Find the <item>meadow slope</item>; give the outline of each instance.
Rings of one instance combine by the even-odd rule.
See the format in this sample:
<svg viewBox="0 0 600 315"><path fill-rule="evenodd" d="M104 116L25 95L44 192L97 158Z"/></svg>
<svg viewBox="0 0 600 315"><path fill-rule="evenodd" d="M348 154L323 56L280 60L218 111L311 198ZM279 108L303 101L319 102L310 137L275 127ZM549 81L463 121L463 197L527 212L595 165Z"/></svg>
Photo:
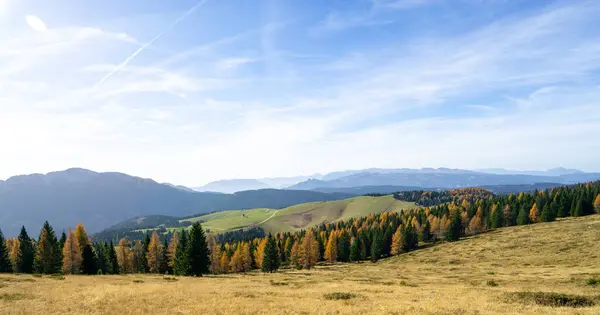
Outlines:
<svg viewBox="0 0 600 315"><path fill-rule="evenodd" d="M418 207L415 203L397 200L391 195L376 197L363 196L334 201L316 202L305 203L288 207L280 210L263 208L257 209L223 211L191 218L187 218L179 221L203 221L202 226L217 233L225 231L246 227L262 227L267 232L275 233L293 231L304 229L323 223L349 219L349 218L366 216L372 213L395 211Z"/></svg>
<svg viewBox="0 0 600 315"><path fill-rule="evenodd" d="M383 314L600 314L600 285L588 285L586 280L600 277L600 214L587 217L562 219L556 222L505 228L450 243L441 243L374 263L321 265L311 270L282 270L274 274L255 272L197 278L178 277L176 282L158 275L100 276L67 276L63 279L54 277L33 277L29 275L0 275L0 314L277 314L345 314L360 313ZM597 305L577 308L538 305L530 298L523 300L514 297L510 293L539 291L578 295Z"/></svg>

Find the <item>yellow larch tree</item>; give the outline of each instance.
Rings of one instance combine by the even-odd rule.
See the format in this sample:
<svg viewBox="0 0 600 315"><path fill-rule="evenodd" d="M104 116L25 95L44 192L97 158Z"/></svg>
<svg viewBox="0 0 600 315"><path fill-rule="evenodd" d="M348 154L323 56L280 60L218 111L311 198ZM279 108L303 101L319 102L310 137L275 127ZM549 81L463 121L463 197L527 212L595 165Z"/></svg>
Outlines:
<svg viewBox="0 0 600 315"><path fill-rule="evenodd" d="M318 243L315 237L312 229L310 229L303 238L302 243L299 249L299 254L301 261L302 267L305 269L309 269L314 266L315 266L319 258L319 254Z"/></svg>
<svg viewBox="0 0 600 315"><path fill-rule="evenodd" d="M7 240L7 245L9 254L9 258L11 262L12 266L12 270L18 270L18 262L20 261L21 257L20 242L18 238L12 238Z"/></svg>
<svg viewBox="0 0 600 315"><path fill-rule="evenodd" d="M338 252L337 243L338 245L338 239L336 231L332 231L329 236L326 246L324 254L325 261L326 260L331 263L336 261L337 260Z"/></svg>
<svg viewBox="0 0 600 315"><path fill-rule="evenodd" d="M77 238L80 248L81 252L85 246L90 245L90 241L86 230L82 223L79 223L76 227L75 231L75 235Z"/></svg>
<svg viewBox="0 0 600 315"><path fill-rule="evenodd" d="M257 266L262 266L263 260L264 252L267 242L267 238L263 238L260 242L256 249L254 253L254 257L256 265Z"/></svg>
<svg viewBox="0 0 600 315"><path fill-rule="evenodd" d="M71 230L69 230L63 249L62 270L64 274L78 274L81 269L82 259L81 248L77 237L75 233Z"/></svg>
<svg viewBox="0 0 600 315"><path fill-rule="evenodd" d="M529 215L529 216L531 223L536 223L540 222L540 219L541 215L536 203L534 203L534 204L530 210Z"/></svg>
<svg viewBox="0 0 600 315"><path fill-rule="evenodd" d="M238 246L231 258L229 265L230 265L229 269L233 272L237 273L245 271L244 270L241 251L241 246Z"/></svg>
<svg viewBox="0 0 600 315"><path fill-rule="evenodd" d="M594 207L597 213L600 213L600 194L598 194L595 199L594 203Z"/></svg>
<svg viewBox="0 0 600 315"><path fill-rule="evenodd" d="M129 240L125 238L122 238L116 247L116 251L119 268L120 273L125 274L129 273L133 273L133 267L132 254Z"/></svg>
<svg viewBox="0 0 600 315"><path fill-rule="evenodd" d="M300 265L299 248L299 243L297 239L295 239L291 249L290 260L290 264L291 266L295 266L296 268L300 268L301 264Z"/></svg>
<svg viewBox="0 0 600 315"><path fill-rule="evenodd" d="M242 261L244 271L249 271L251 270L252 260L250 252L250 244L246 242L244 242L243 244L242 242L242 247L241 251Z"/></svg>
<svg viewBox="0 0 600 315"><path fill-rule="evenodd" d="M391 252L394 256L398 254L402 251L403 245L402 230L402 226L398 226L398 227L393 235L392 239Z"/></svg>
<svg viewBox="0 0 600 315"><path fill-rule="evenodd" d="M226 251L225 250L222 254L221 258L220 263L221 272L225 273L229 272L230 262L229 263L229 258Z"/></svg>
<svg viewBox="0 0 600 315"><path fill-rule="evenodd" d="M176 251L179 244L179 235L177 231L175 231L168 246L167 251L167 258L168 260L167 265L172 269L173 269L175 265L175 261Z"/></svg>
<svg viewBox="0 0 600 315"><path fill-rule="evenodd" d="M152 234L146 255L146 257L148 268L149 273L159 273L161 266L163 262L163 254L164 247L162 243L159 238L158 234L155 230Z"/></svg>

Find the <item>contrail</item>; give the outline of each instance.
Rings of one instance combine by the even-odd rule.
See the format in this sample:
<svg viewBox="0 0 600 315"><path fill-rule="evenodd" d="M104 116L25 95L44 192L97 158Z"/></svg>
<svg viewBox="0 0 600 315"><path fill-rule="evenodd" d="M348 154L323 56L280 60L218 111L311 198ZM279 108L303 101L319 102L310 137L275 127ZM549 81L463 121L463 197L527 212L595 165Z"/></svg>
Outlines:
<svg viewBox="0 0 600 315"><path fill-rule="evenodd" d="M191 14L198 8L206 3L209 0L200 0L191 8L183 14L176 20L169 25L149 41L143 45L112 70L103 77L99 82L95 84L94 89L102 84L109 78L117 72L121 70L133 59L149 46L153 44L157 40L161 37L167 32L178 24Z"/></svg>

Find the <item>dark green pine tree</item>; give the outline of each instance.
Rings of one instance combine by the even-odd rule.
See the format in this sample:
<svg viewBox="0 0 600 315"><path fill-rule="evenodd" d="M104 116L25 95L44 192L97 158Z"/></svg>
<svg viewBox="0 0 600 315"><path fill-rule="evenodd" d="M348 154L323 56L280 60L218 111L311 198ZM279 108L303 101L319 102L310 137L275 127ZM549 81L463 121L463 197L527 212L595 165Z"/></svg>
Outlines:
<svg viewBox="0 0 600 315"><path fill-rule="evenodd" d="M143 273L148 273L149 271L147 260L148 247L150 242L150 236L147 232L142 243L142 253L143 253L140 258L140 266L141 270L139 270Z"/></svg>
<svg viewBox="0 0 600 315"><path fill-rule="evenodd" d="M517 218L517 225L526 225L530 223L529 212L524 204L520 209L519 212L519 214Z"/></svg>
<svg viewBox="0 0 600 315"><path fill-rule="evenodd" d="M85 274L89 275L93 275L97 274L97 266L96 264L97 258L95 254L91 244L88 244L83 247L82 254L82 273Z"/></svg>
<svg viewBox="0 0 600 315"><path fill-rule="evenodd" d="M12 272L12 267L11 262L9 258L9 255L5 240L2 232L0 229L0 273L7 273Z"/></svg>
<svg viewBox="0 0 600 315"><path fill-rule="evenodd" d="M277 244L275 238L269 233L266 246L264 250L263 256L263 260L261 268L262 272L274 272L278 269L280 264L278 251L277 248Z"/></svg>
<svg viewBox="0 0 600 315"><path fill-rule="evenodd" d="M338 239L337 250L338 248L338 255L337 260L341 262L348 262L350 258L349 259L350 253L350 238L347 232L344 230Z"/></svg>
<svg viewBox="0 0 600 315"><path fill-rule="evenodd" d="M503 207L499 204L498 204L495 211L494 212L491 219L491 225L494 229L503 227L504 222Z"/></svg>
<svg viewBox="0 0 600 315"><path fill-rule="evenodd" d="M450 224L446 233L446 240L451 242L456 241L459 239L463 231L462 221L460 216L459 211L455 211L452 217ZM498 211L500 210L495 210Z"/></svg>
<svg viewBox="0 0 600 315"><path fill-rule="evenodd" d="M584 209L584 205L583 198L579 197L578 199L579 199L576 204L575 210L573 212L573 216L575 217L584 216L585 214Z"/></svg>
<svg viewBox="0 0 600 315"><path fill-rule="evenodd" d="M323 260L324 255L325 251L325 243L322 237L318 236L317 235L318 247L320 260ZM290 247L290 252L291 250L291 245ZM289 243L292 245L294 245L290 243L292 242Z"/></svg>
<svg viewBox="0 0 600 315"><path fill-rule="evenodd" d="M61 252L64 247L65 241L66 243L66 237L67 239L66 233L63 231L61 235L61 237L59 241L59 244Z"/></svg>
<svg viewBox="0 0 600 315"><path fill-rule="evenodd" d="M20 243L20 248L21 254L17 262L17 268L16 272L21 273L33 273L33 267L35 250L31 240L26 231L25 227L23 226L20 233L18 238Z"/></svg>
<svg viewBox="0 0 600 315"><path fill-rule="evenodd" d="M425 218L421 233L419 235L419 240L424 242L428 242L432 240L433 236L432 238L431 227L429 221L426 219Z"/></svg>
<svg viewBox="0 0 600 315"><path fill-rule="evenodd" d="M188 239L186 230L182 229L179 237L180 237L175 257L174 269L173 271L175 275L188 275L190 267L187 254Z"/></svg>
<svg viewBox="0 0 600 315"><path fill-rule="evenodd" d="M107 253L106 254L108 261L108 273L113 274L119 274L119 267L118 260L115 248L112 239L106 249Z"/></svg>
<svg viewBox="0 0 600 315"><path fill-rule="evenodd" d="M371 261L374 262L378 261L381 257L383 250L382 246L383 248L382 240L381 238L379 229L374 229L372 232L371 256Z"/></svg>
<svg viewBox="0 0 600 315"><path fill-rule="evenodd" d="M168 250L167 252L168 244L167 240L165 237L163 244L162 258L159 270L160 273L164 274L166 273L170 274L174 273L170 269L168 265Z"/></svg>
<svg viewBox="0 0 600 315"><path fill-rule="evenodd" d="M566 197L562 196L559 200L558 204L557 217L560 218L569 216L570 212L569 214L570 205Z"/></svg>
<svg viewBox="0 0 600 315"><path fill-rule="evenodd" d="M555 216L549 204L547 202L543 209L541 215L541 221L544 222L551 222L555 220Z"/></svg>
<svg viewBox="0 0 600 315"><path fill-rule="evenodd" d="M48 274L52 274L59 273L62 268L62 256L59 252L60 244L53 229L47 221L44 223L38 239L36 253L34 259L34 269L37 273Z"/></svg>
<svg viewBox="0 0 600 315"><path fill-rule="evenodd" d="M417 233L412 225L413 224L408 224L402 228L402 239L403 243L402 247L405 251L409 251L417 248L418 246L418 237Z"/></svg>
<svg viewBox="0 0 600 315"><path fill-rule="evenodd" d="M575 213L577 205L577 196L573 196L572 198L570 210L569 209L570 216L575 216Z"/></svg>
<svg viewBox="0 0 600 315"><path fill-rule="evenodd" d="M205 234L199 222L195 222L191 228L187 251L187 256L189 264L189 275L198 276L209 273L210 259L210 252L206 240ZM277 255L277 250L275 247Z"/></svg>
<svg viewBox="0 0 600 315"><path fill-rule="evenodd" d="M350 261L355 262L359 262L357 261L361 260L360 253L360 241L359 237L356 237L352 243L352 244L350 247L350 253L349 257Z"/></svg>
<svg viewBox="0 0 600 315"><path fill-rule="evenodd" d="M389 256L390 254L393 235L395 231L392 226L388 225L387 226L383 231L383 233L379 235L382 236L382 256Z"/></svg>
<svg viewBox="0 0 600 315"><path fill-rule="evenodd" d="M360 239L360 260L365 260L367 259L369 250L367 240L365 236L365 234L361 234Z"/></svg>
<svg viewBox="0 0 600 315"><path fill-rule="evenodd" d="M97 273L100 274L104 275L105 274L109 274L109 269L108 267L109 263L108 258L106 255L106 243L96 243L95 245L94 243L94 248L96 255L96 259Z"/></svg>

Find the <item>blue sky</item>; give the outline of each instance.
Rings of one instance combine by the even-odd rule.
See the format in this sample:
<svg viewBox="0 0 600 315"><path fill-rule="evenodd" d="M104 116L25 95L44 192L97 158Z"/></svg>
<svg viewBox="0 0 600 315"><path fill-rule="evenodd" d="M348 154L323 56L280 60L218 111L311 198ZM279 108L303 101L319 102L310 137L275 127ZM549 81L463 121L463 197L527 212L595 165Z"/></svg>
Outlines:
<svg viewBox="0 0 600 315"><path fill-rule="evenodd" d="M194 187L215 179L287 176L372 167L425 167L541 169L562 166L600 172L600 1L421 0L255 1L69 0L0 0L0 149L0 178L26 173L54 171L76 166L101 171L118 171Z"/></svg>

